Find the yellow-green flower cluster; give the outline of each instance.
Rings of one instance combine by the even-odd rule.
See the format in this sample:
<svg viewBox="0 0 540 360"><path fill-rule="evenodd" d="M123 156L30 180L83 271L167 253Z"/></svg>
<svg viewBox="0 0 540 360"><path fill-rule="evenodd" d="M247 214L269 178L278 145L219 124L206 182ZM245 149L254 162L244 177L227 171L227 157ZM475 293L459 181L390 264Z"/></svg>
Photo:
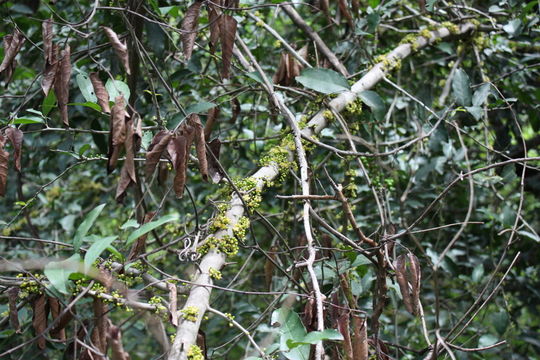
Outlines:
<svg viewBox="0 0 540 360"><path fill-rule="evenodd" d="M201 254L205 254L211 249L216 249L217 251L225 253L227 256L231 256L236 255L239 249L238 240L232 236L228 235L225 235L221 238L213 236L209 237L205 243L199 247L197 251Z"/></svg>
<svg viewBox="0 0 540 360"><path fill-rule="evenodd" d="M162 302L161 298L157 296L153 296L153 297L149 299L148 303L155 306L155 312L156 314L160 314L162 315L167 314L167 309L162 303Z"/></svg>
<svg viewBox="0 0 540 360"><path fill-rule="evenodd" d="M449 21L446 21L442 23L441 22L441 26L448 29L452 35L453 33L454 35L459 34L460 28L459 30L459 26Z"/></svg>
<svg viewBox="0 0 540 360"><path fill-rule="evenodd" d="M388 57L387 54L383 54L378 56L374 59L375 64L376 63L382 63L382 66L383 70L388 71L395 69L400 69L402 63L400 58L394 57Z"/></svg>
<svg viewBox="0 0 540 360"><path fill-rule="evenodd" d="M228 227L230 223L229 219L226 215L225 211L220 211L215 217L209 229L212 232L216 232L220 230L226 230Z"/></svg>
<svg viewBox="0 0 540 360"><path fill-rule="evenodd" d="M21 292L19 293L19 297L21 298L25 298L29 296L31 294L41 294L43 293L40 285L38 281L36 281L36 280L40 281L44 279L44 276L40 274L34 274L34 276L35 280L31 278L24 279L20 286ZM18 273L17 278L24 278L24 274L19 274Z"/></svg>
<svg viewBox="0 0 540 360"><path fill-rule="evenodd" d="M347 112L353 115L358 115L362 114L362 102L360 98L357 98L352 102L348 104L347 103L346 110Z"/></svg>
<svg viewBox="0 0 540 360"><path fill-rule="evenodd" d="M197 321L197 317L199 313L199 309L197 307L193 306L188 306L186 307L180 311L182 314L182 318L186 320L187 321L195 322Z"/></svg>
<svg viewBox="0 0 540 360"><path fill-rule="evenodd" d="M250 224L250 220L246 217L244 216L243 215L233 227L232 229L234 236L239 240L241 240L245 239L247 233L247 229L248 229Z"/></svg>
<svg viewBox="0 0 540 360"><path fill-rule="evenodd" d="M188 350L187 355L188 360L204 360L204 356L202 350L198 347L199 346L192 344Z"/></svg>
<svg viewBox="0 0 540 360"><path fill-rule="evenodd" d="M218 270L211 267L210 269L209 267L209 276L214 279L216 280L220 280L222 277L222 273Z"/></svg>

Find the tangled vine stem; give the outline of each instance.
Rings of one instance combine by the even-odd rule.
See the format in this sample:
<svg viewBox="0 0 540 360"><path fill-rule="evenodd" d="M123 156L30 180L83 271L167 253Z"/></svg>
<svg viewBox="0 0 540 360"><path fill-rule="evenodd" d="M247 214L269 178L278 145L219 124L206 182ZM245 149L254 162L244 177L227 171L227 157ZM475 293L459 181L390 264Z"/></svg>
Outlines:
<svg viewBox="0 0 540 360"><path fill-rule="evenodd" d="M168 356L168 360L187 360L187 352L190 347L195 344L200 325L205 313L209 308L209 301L213 282L210 276L210 268L220 270L225 264L225 254L211 249L202 259L195 277L194 284L184 305L184 309L190 306L196 307L198 311L193 322L181 318L175 339ZM452 31L446 27L442 27L430 33L430 38L419 36L412 42L401 44L385 56L385 60L374 65L362 78L352 85L351 90L341 94L328 103L332 110L338 112L343 111L347 105L353 102L361 92L370 89L383 79L385 74L392 69L389 65L396 64L416 51L431 44L440 39L467 33L475 29L475 25L471 23L464 23ZM268 182L278 177L280 173L279 165L275 162L270 162L269 164L260 168L252 177L256 182L256 190L261 191ZM234 192L231 197L228 209L225 214L232 226L236 225L244 213L245 209L240 195ZM322 109L310 120L305 128L301 130L301 136L310 137L320 132L328 125L328 121L323 114L325 109ZM218 231L210 236L220 239L227 235L231 236L232 229ZM308 207L304 213L309 213L309 204L306 200L304 207ZM309 190L306 194L303 188L303 196L309 196Z"/></svg>

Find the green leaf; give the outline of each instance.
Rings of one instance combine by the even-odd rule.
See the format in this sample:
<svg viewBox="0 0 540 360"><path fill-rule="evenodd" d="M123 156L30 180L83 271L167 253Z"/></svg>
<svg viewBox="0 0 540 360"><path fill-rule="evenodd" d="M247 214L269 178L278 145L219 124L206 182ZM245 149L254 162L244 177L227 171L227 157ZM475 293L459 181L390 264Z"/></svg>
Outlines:
<svg viewBox="0 0 540 360"><path fill-rule="evenodd" d="M318 68L307 68L302 71L301 75L296 77L296 80L305 87L325 94L337 93L349 90L350 87L346 79L340 74L330 69Z"/></svg>
<svg viewBox="0 0 540 360"><path fill-rule="evenodd" d="M69 294L67 287L68 280L70 275L75 272L79 271L80 258L79 254L73 254L71 257L65 260L57 262L50 262L45 266L44 270L44 274L48 279L53 287L63 294Z"/></svg>
<svg viewBox="0 0 540 360"><path fill-rule="evenodd" d="M470 82L469 78L467 74L464 70L460 68L456 72L453 79L452 86L453 90L453 94L458 104L462 106L470 106L471 102L472 94L471 96Z"/></svg>
<svg viewBox="0 0 540 360"><path fill-rule="evenodd" d="M474 120L480 120L482 116L483 112L483 110L481 107L477 106L468 106L464 108L476 119Z"/></svg>
<svg viewBox="0 0 540 360"><path fill-rule="evenodd" d="M45 117L49 114L52 109L56 107L57 98L56 97L53 89L50 89L49 93L48 94L44 99L42 103L42 113Z"/></svg>
<svg viewBox="0 0 540 360"><path fill-rule="evenodd" d="M480 337L478 343L478 347L486 347L495 344L498 340L499 339L495 336L490 334L487 334Z"/></svg>
<svg viewBox="0 0 540 360"><path fill-rule="evenodd" d="M368 90L360 93L358 95L364 104L365 103L370 108L374 116L378 120L382 120L386 112L386 107L381 97L377 93L373 91Z"/></svg>
<svg viewBox="0 0 540 360"><path fill-rule="evenodd" d="M78 251L82 242L83 237L85 237L87 233L105 206L107 204L101 204L95 208L89 213L87 215L84 220L78 228L75 234L73 241L73 245L76 252Z"/></svg>
<svg viewBox="0 0 540 360"><path fill-rule="evenodd" d="M522 31L523 27L523 22L519 19L514 19L509 22L505 25L503 26L503 30L511 36L509 37L516 37L520 35Z"/></svg>
<svg viewBox="0 0 540 360"><path fill-rule="evenodd" d="M81 73L76 76L76 81L83 96L87 102L96 103L97 103L97 98L94 92L94 89L91 81L89 77L84 73Z"/></svg>
<svg viewBox="0 0 540 360"><path fill-rule="evenodd" d="M177 214L172 214L163 217L158 220L147 223L143 225L132 233L128 238L126 244L129 245L138 238L145 234L166 223L172 221L180 219Z"/></svg>
<svg viewBox="0 0 540 360"><path fill-rule="evenodd" d="M42 118L34 116L25 116L23 117L14 119L13 122L13 124L31 124L44 123L44 121Z"/></svg>
<svg viewBox="0 0 540 360"><path fill-rule="evenodd" d="M216 106L214 103L210 102L202 102L195 104L191 105L186 108L186 113L189 114L194 113L198 114L205 113L210 109L214 108Z"/></svg>
<svg viewBox="0 0 540 360"><path fill-rule="evenodd" d="M271 325L275 326L279 326L280 340L280 349L285 357L291 360L308 360L310 350L310 346L305 344L296 347L290 350L287 344L288 340L296 341L304 339L306 335L306 331L297 313L287 308L282 307L272 313Z"/></svg>
<svg viewBox="0 0 540 360"><path fill-rule="evenodd" d="M322 331L314 331L307 334L303 339L299 341L291 340L292 339L287 340L287 344L290 350L301 345L306 344L315 344L320 341L327 340L342 341L343 337L341 333L334 329L326 329Z"/></svg>
<svg viewBox="0 0 540 360"><path fill-rule="evenodd" d="M124 95L126 102L129 100L130 94L130 90L127 84L119 80L114 80L108 79L105 85L107 91L109 95L109 101L110 101L114 102L116 97L122 95Z"/></svg>
<svg viewBox="0 0 540 360"><path fill-rule="evenodd" d="M472 104L475 106L480 106L484 104L487 98L491 92L491 86L488 82L479 87L474 93L474 94L472 98Z"/></svg>
<svg viewBox="0 0 540 360"><path fill-rule="evenodd" d="M95 260L100 256L102 252L110 246L113 241L117 239L117 236L111 236L103 238L98 238L90 247L87 251L84 258L84 269L85 273L88 273L92 266Z"/></svg>
<svg viewBox="0 0 540 360"><path fill-rule="evenodd" d="M127 221L119 228L122 230L124 230L130 228L139 227L139 223L135 219L131 219Z"/></svg>
<svg viewBox="0 0 540 360"><path fill-rule="evenodd" d="M263 79L259 72L257 71L252 71L254 72L249 72L245 74L246 76L255 81L262 84L265 84ZM271 81L271 79L268 80Z"/></svg>
<svg viewBox="0 0 540 360"><path fill-rule="evenodd" d="M103 111L102 110L101 107L97 104L90 102L87 102L83 103L70 103L67 105L74 106L81 106L90 108L99 112Z"/></svg>

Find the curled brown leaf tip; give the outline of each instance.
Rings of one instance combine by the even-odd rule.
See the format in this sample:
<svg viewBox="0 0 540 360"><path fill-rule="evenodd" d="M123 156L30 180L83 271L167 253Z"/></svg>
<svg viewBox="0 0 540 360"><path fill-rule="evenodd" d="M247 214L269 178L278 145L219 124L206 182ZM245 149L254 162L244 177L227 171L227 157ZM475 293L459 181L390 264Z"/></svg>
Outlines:
<svg viewBox="0 0 540 360"><path fill-rule="evenodd" d="M237 22L235 18L230 15L222 14L222 19L220 23L220 33L222 52L222 70L221 72L222 78L226 79L230 77L230 70L235 38L236 34L237 26Z"/></svg>
<svg viewBox="0 0 540 360"><path fill-rule="evenodd" d="M109 150L108 157L108 171L111 172L116 166L120 151L126 140L126 126L125 119L126 115L125 108L125 98L121 95L115 98L115 103L111 111L110 122Z"/></svg>
<svg viewBox="0 0 540 360"><path fill-rule="evenodd" d="M93 86L94 92L97 98L98 103L101 108L103 112L110 113L109 99L109 95L103 83L99 77L99 73L93 72L89 74L91 82Z"/></svg>
<svg viewBox="0 0 540 360"><path fill-rule="evenodd" d="M181 35L184 55L188 61L191 57L197 33L197 28L202 1L197 0L192 4L190 6L187 10L181 25L182 34Z"/></svg>
<svg viewBox="0 0 540 360"><path fill-rule="evenodd" d="M197 114L191 114L188 120L188 124L193 127L194 131L196 148L197 157L199 161L199 170L204 181L208 181L208 164L206 154L206 144L205 137L202 124L200 119Z"/></svg>
<svg viewBox="0 0 540 360"><path fill-rule="evenodd" d="M153 138L149 147L146 155L145 172L146 177L150 177L153 173L156 166L167 148L172 136L171 132L167 130L161 130Z"/></svg>
<svg viewBox="0 0 540 360"><path fill-rule="evenodd" d="M65 126L69 127L68 110L67 105L69 101L69 84L72 70L70 57L71 53L69 45L68 44L63 52L62 57L59 61L54 81L54 86L55 92L57 99L60 112L61 118Z"/></svg>
<svg viewBox="0 0 540 360"><path fill-rule="evenodd" d="M129 61L127 45L119 40L118 36L112 29L108 27L102 26L102 28L107 36L117 56L125 69L127 74L129 75L131 74L129 65Z"/></svg>
<svg viewBox="0 0 540 360"><path fill-rule="evenodd" d="M9 154L4 148L5 143L7 140L4 136L0 135L0 196L4 196L6 191L7 180L8 170L8 164Z"/></svg>
<svg viewBox="0 0 540 360"><path fill-rule="evenodd" d="M6 86L9 83L14 72L16 67L16 62L15 57L19 52L25 40L25 38L21 32L17 28L12 35L5 35L3 39L4 53L4 57L0 66L0 73L4 72L6 82Z"/></svg>
<svg viewBox="0 0 540 360"><path fill-rule="evenodd" d="M5 134L12 144L14 152L13 157L16 170L20 173L21 171L21 158L23 138L23 132L17 128L9 127L5 130Z"/></svg>

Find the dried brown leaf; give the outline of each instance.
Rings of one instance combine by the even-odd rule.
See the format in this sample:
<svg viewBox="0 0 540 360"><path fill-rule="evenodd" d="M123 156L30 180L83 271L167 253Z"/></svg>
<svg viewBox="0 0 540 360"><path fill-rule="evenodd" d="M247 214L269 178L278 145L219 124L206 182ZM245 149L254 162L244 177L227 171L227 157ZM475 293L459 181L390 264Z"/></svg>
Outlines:
<svg viewBox="0 0 540 360"><path fill-rule="evenodd" d="M410 253L406 254L403 254L397 257L394 263L396 277L405 306L408 312L414 315L418 315L421 272L418 260L414 254Z"/></svg>
<svg viewBox="0 0 540 360"><path fill-rule="evenodd" d="M352 313L353 338L352 342L354 358L356 360L368 360L369 356L368 348L367 327L366 319Z"/></svg>
<svg viewBox="0 0 540 360"><path fill-rule="evenodd" d="M226 79L230 77L230 70L237 27L237 21L230 15L222 14L222 19L220 23L220 36L222 51L222 69L221 74L222 78Z"/></svg>
<svg viewBox="0 0 540 360"><path fill-rule="evenodd" d="M172 133L167 130L161 130L155 135L150 144L146 155L145 170L145 174L148 179L153 173L155 168L162 156L162 155L167 148L167 146L172 137Z"/></svg>
<svg viewBox="0 0 540 360"><path fill-rule="evenodd" d="M338 318L337 323L338 330L342 335L344 339L343 344L343 352L345 356L345 359L350 360L354 360L352 343L350 333L350 322L349 315L348 311L343 311Z"/></svg>
<svg viewBox="0 0 540 360"><path fill-rule="evenodd" d="M207 2L209 20L210 36L209 35L210 50L213 55L217 44L220 38L220 31L222 18L220 13L217 7L212 4L208 3Z"/></svg>
<svg viewBox="0 0 540 360"><path fill-rule="evenodd" d="M177 302L177 288L175 284L171 283L167 283L168 288L169 292L169 315L171 323L174 327L178 326Z"/></svg>
<svg viewBox="0 0 540 360"><path fill-rule="evenodd" d="M19 52L22 46L25 41L25 38L21 32L17 28L12 35L5 35L3 39L4 51L4 57L0 66L0 73L7 69L11 69L11 73L14 69L14 61L16 56Z"/></svg>
<svg viewBox="0 0 540 360"><path fill-rule="evenodd" d="M42 24L42 30L43 48L44 54L45 64L50 64L56 61L55 54L54 56L53 42L52 42L54 34L53 31L53 23L51 19L46 19Z"/></svg>
<svg viewBox="0 0 540 360"><path fill-rule="evenodd" d="M43 72L43 78L42 76L41 87L46 97L50 90L54 85L56 78L58 68L59 64L58 59L59 48L57 44L52 44L51 51L51 57L48 62L45 63L45 68Z"/></svg>
<svg viewBox="0 0 540 360"><path fill-rule="evenodd" d="M125 97L121 95L115 98L115 104L111 110L110 123L109 150L108 155L108 164L107 166L108 172L112 172L115 168L120 152L121 148L124 144L126 140L126 126L125 119L126 115L125 106Z"/></svg>
<svg viewBox="0 0 540 360"><path fill-rule="evenodd" d="M183 196L184 188L186 181L186 160L188 156L187 149L187 141L185 136L180 135L174 137L169 144L168 148L169 154L171 157L175 171L176 171L173 183L173 187L176 195L179 199Z"/></svg>
<svg viewBox="0 0 540 360"><path fill-rule="evenodd" d="M237 98L233 98L231 101L231 106L232 116L230 120L230 123L235 123L237 119L240 114L241 110L241 106L239 101Z"/></svg>
<svg viewBox="0 0 540 360"><path fill-rule="evenodd" d="M128 262L131 261L137 257L145 252L145 245L148 234L144 234L136 240L136 241L133 245L128 256ZM146 213L144 218L143 220L143 224L145 224L151 221L154 217L156 213L156 212L151 211L151 212Z"/></svg>
<svg viewBox="0 0 540 360"><path fill-rule="evenodd" d="M8 168L9 154L4 148L5 142L8 140L4 136L0 135L0 196L4 196L6 191Z"/></svg>
<svg viewBox="0 0 540 360"><path fill-rule="evenodd" d="M313 298L309 298L306 302L305 306L304 307L304 312L302 320L305 327L309 330L315 329L317 321L316 312L315 300Z"/></svg>
<svg viewBox="0 0 540 360"><path fill-rule="evenodd" d="M48 296L48 302L51 315L53 321L57 319L58 318L61 311L61 308L59 300L54 297L52 297ZM52 335L50 336L59 340L64 341L66 340L64 328L61 328L55 327L55 331L51 330L50 334Z"/></svg>
<svg viewBox="0 0 540 360"><path fill-rule="evenodd" d="M419 309L420 303L419 296L420 298L421 278L421 270L419 262L417 258L413 253L409 253L410 269L409 276L410 274L409 280L411 284L411 296L414 310L416 315L419 315Z"/></svg>
<svg viewBox="0 0 540 360"><path fill-rule="evenodd" d="M211 179L213 183L219 183L224 176L224 173L219 165L219 161L221 142L217 138L208 143L209 151L207 152L208 166L208 172Z"/></svg>
<svg viewBox="0 0 540 360"><path fill-rule="evenodd" d="M212 130L216 121L217 121L220 112L220 108L216 106L217 107L211 108L208 112L208 113L205 125L204 132L205 140L206 138L207 142L211 135Z"/></svg>
<svg viewBox="0 0 540 360"><path fill-rule="evenodd" d="M197 336L196 343L196 344L201 350L205 360L209 359L207 355L207 349L206 336L205 332L199 329Z"/></svg>
<svg viewBox="0 0 540 360"><path fill-rule="evenodd" d="M19 287L13 287L8 290L7 294L8 294L9 317L11 327L17 334L21 333L18 315L17 303L19 291Z"/></svg>
<svg viewBox="0 0 540 360"><path fill-rule="evenodd" d="M132 183L136 183L135 164L134 159L135 155L133 139L134 135L133 120L131 119L125 123L126 131L126 135L124 144L125 150L125 159L122 168L120 177L119 182L117 186L116 196L116 200L120 202L122 201L126 193L127 189Z"/></svg>
<svg viewBox="0 0 540 360"><path fill-rule="evenodd" d="M184 56L189 60L191 57L195 41L197 34L197 29L202 1L197 0L192 4L191 4L187 10L181 25L181 36Z"/></svg>
<svg viewBox="0 0 540 360"><path fill-rule="evenodd" d="M208 181L208 164L206 154L206 148L205 150L206 143L202 124L200 119L197 114L191 114L187 121L189 125L193 127L194 131L194 135L196 147L197 158L199 161L199 170L202 177L204 181Z"/></svg>
<svg viewBox="0 0 540 360"><path fill-rule="evenodd" d="M89 76L93 86L94 92L97 98L98 103L101 108L103 112L110 113L109 99L109 95L103 83L99 77L99 73L93 72L89 74Z"/></svg>
<svg viewBox="0 0 540 360"><path fill-rule="evenodd" d="M339 9L341 13L345 18L350 28L350 29L354 29L354 21L348 9L348 5L346 0L338 0L338 3Z"/></svg>
<svg viewBox="0 0 540 360"><path fill-rule="evenodd" d="M21 171L21 152L23 140L23 132L17 128L9 127L5 130L5 134L12 144L14 151L13 157L16 170L20 173Z"/></svg>
<svg viewBox="0 0 540 360"><path fill-rule="evenodd" d="M129 65L129 61L127 45L119 40L118 35L110 28L105 26L101 26L107 36L117 56L125 69L127 74L129 75L131 74Z"/></svg>
<svg viewBox="0 0 540 360"><path fill-rule="evenodd" d="M54 82L55 95L56 95L60 112L61 118L65 126L69 127L68 110L67 105L69 101L69 85L71 74L71 62L70 57L71 53L69 45L67 45L63 52L62 57L59 61L57 71Z"/></svg>
<svg viewBox="0 0 540 360"><path fill-rule="evenodd" d="M46 348L46 340L44 336L42 336L47 327L47 310L45 298L45 295L38 295L33 302L32 306L33 310L33 318L32 323L36 336L39 336L37 343L38 348L42 350Z"/></svg>
<svg viewBox="0 0 540 360"><path fill-rule="evenodd" d="M168 164L161 162L160 162L158 166L158 184L162 185L166 183L168 178L169 173L169 171L170 173Z"/></svg>
<svg viewBox="0 0 540 360"><path fill-rule="evenodd" d="M122 338L120 328L114 325L111 325L107 333L108 341L112 351L112 360L129 360L130 358L129 354L124 350L122 342Z"/></svg>

